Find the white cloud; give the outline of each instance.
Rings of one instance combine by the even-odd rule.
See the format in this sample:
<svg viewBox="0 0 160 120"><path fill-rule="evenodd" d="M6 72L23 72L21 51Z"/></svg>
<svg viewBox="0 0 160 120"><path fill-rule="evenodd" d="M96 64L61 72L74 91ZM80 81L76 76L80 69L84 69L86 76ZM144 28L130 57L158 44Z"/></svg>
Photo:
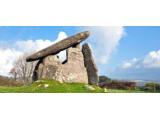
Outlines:
<svg viewBox="0 0 160 120"><path fill-rule="evenodd" d="M0 58L1 56L0 65L0 73L1 75L5 75L7 76L10 70L13 66L14 62L18 56L20 56L24 54L25 53L30 53L34 51L37 51L49 46L54 43L59 41L67 37L66 33L64 32L60 32L58 35L57 39L53 41L49 40L41 40L43 39L33 40L17 41L16 40L15 44L11 45L9 46L11 47L5 48L0 47ZM66 58L65 55L66 57L66 52L64 51L60 53L59 54L61 61L62 61Z"/></svg>
<svg viewBox="0 0 160 120"><path fill-rule="evenodd" d="M14 61L15 61L18 56L22 55L22 52L18 51L14 50L16 49L12 49L6 48L8 49L0 49L0 54L1 58L0 63L0 74L3 75L8 75L8 74L10 70L13 66Z"/></svg>
<svg viewBox="0 0 160 120"><path fill-rule="evenodd" d="M133 65L129 62L124 62L122 66L122 68L126 69L131 67Z"/></svg>
<svg viewBox="0 0 160 120"><path fill-rule="evenodd" d="M51 40L45 40L41 39L35 40L27 40L23 41L21 40L22 41L17 41L15 44L16 49L17 49L21 51L26 52L26 51L29 52L38 51L51 45L52 44L53 44L67 37L66 33L64 32L59 32L57 39L53 41Z"/></svg>
<svg viewBox="0 0 160 120"><path fill-rule="evenodd" d="M135 79L152 80L160 80L160 75L159 77L160 71L160 50L156 50L158 51L152 51L145 55L144 57L140 58L136 58L126 61L125 61L111 73L110 72L110 76L113 78L126 79Z"/></svg>
<svg viewBox="0 0 160 120"><path fill-rule="evenodd" d="M139 59L135 58L133 58L133 59L128 61L124 61L121 66L121 68L126 69L133 68L131 67L138 68L139 66Z"/></svg>
<svg viewBox="0 0 160 120"><path fill-rule="evenodd" d="M121 39L125 34L124 27L120 27L122 26L118 27L86 27L83 29L88 30L91 32L90 40L89 43L90 43L94 51L95 57L98 64L106 64L114 51L115 51L119 43L119 42Z"/></svg>
<svg viewBox="0 0 160 120"><path fill-rule="evenodd" d="M25 52L27 52L25 51L30 52L37 51L46 47L52 44L53 42L49 40L44 40L40 39L38 40L33 40L19 41L16 42L15 45L17 48L17 50Z"/></svg>
<svg viewBox="0 0 160 120"><path fill-rule="evenodd" d="M127 69L130 68L160 68L160 50L156 51L153 51L149 52L146 56L140 59L135 58L131 60L123 62L123 65L122 63L121 68Z"/></svg>
<svg viewBox="0 0 160 120"><path fill-rule="evenodd" d="M151 68L160 68L160 50L156 51L153 51L151 52L144 58L143 63L144 67Z"/></svg>
<svg viewBox="0 0 160 120"><path fill-rule="evenodd" d="M54 43L59 42L59 41L68 37L66 33L64 32L59 32L57 39L54 41Z"/></svg>

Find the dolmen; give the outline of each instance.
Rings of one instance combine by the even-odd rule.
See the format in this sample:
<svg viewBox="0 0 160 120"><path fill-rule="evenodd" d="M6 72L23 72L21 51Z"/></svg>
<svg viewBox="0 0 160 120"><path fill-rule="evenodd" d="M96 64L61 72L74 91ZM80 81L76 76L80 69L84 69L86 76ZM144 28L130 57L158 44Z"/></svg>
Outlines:
<svg viewBox="0 0 160 120"><path fill-rule="evenodd" d="M93 57L91 49L88 44L88 43L83 44L81 48L80 43L88 38L90 34L89 31L84 31L86 32L82 32L75 35L62 40L52 45L33 54L27 57L26 60L28 62L38 61L33 72L32 78L34 82L40 79L49 79L56 80L62 83L64 82L69 83L82 83L95 85L98 84L99 77L98 76L98 70L94 60ZM66 51L66 60L62 62L60 61L58 56L57 54L65 49Z"/></svg>

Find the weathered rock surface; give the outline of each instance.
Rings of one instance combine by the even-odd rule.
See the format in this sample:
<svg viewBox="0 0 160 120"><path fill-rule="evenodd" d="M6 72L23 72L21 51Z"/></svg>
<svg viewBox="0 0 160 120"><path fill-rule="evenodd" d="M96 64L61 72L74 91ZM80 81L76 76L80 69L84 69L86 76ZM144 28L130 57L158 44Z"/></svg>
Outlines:
<svg viewBox="0 0 160 120"><path fill-rule="evenodd" d="M52 79L57 80L61 82L65 82L72 83L74 82L79 83L88 83L88 78L86 69L84 65L84 60L83 55L81 49L79 45L76 46L68 48L66 52L67 52L67 60L63 63L61 63L57 57L58 56L53 55L46 57L42 60L39 61L39 63L37 63L37 67L35 69L34 73L35 73L33 78L35 79L33 80L44 79Z"/></svg>
<svg viewBox="0 0 160 120"><path fill-rule="evenodd" d="M98 70L93 58L91 50L88 44L87 43L82 46L82 50L84 58L84 63L87 70L88 78L89 85L90 84L97 84L99 80L98 74Z"/></svg>
<svg viewBox="0 0 160 120"><path fill-rule="evenodd" d="M98 70L94 61L91 50L88 44L84 44L81 50L80 43L84 40L89 36L89 32L87 30L86 32L82 32L75 35L67 38L40 51L31 55L32 56L27 57L26 60L28 62L38 60L38 62L33 73L33 80L35 81L41 79L50 79L57 80L60 82L65 82L74 83L72 82L81 83L87 83L97 85L99 79L98 74ZM61 63L59 59L56 55L58 53L64 50L65 50L67 54L66 58L67 57L65 61Z"/></svg>
<svg viewBox="0 0 160 120"><path fill-rule="evenodd" d="M54 79L55 74L59 66L60 64L61 66L61 64L57 56L52 56L54 55L46 57L43 59L39 60L39 62L37 64L33 73L33 81L35 81L39 79Z"/></svg>
<svg viewBox="0 0 160 120"><path fill-rule="evenodd" d="M26 60L28 62L37 60L42 59L45 57L49 56L50 55L54 55L60 52L61 51L62 51L70 47L74 46L78 44L84 40L89 36L89 32L87 31L83 32L82 32L75 35L67 38L63 40L61 40L61 41L50 46L40 51L35 53L30 56L27 57Z"/></svg>

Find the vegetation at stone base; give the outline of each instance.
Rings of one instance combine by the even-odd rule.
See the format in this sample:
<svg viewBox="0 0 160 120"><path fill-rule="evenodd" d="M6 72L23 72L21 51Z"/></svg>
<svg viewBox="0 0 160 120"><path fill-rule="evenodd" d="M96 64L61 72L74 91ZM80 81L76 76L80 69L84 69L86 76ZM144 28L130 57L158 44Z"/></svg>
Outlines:
<svg viewBox="0 0 160 120"><path fill-rule="evenodd" d="M0 93L142 93L146 92L139 89L131 90L126 90L110 89L105 89L95 86L89 86L92 87L96 90L93 90L87 89L85 84L77 83L60 83L56 81L52 80L40 80L38 81L33 83L33 84L25 86L15 87L11 87L1 86L0 89Z"/></svg>
<svg viewBox="0 0 160 120"><path fill-rule="evenodd" d="M7 87L1 86L0 89L0 93L102 93L105 91L101 88L96 86L91 86L95 88L95 90L90 90L85 87L85 84L77 83L60 83L54 80L40 80L38 81L33 83L33 84L25 86L17 87Z"/></svg>
<svg viewBox="0 0 160 120"><path fill-rule="evenodd" d="M135 82L123 81L119 81L113 80L108 83L106 83L100 84L100 87L105 88L112 89L116 89L129 90L134 90L136 87L136 83Z"/></svg>
<svg viewBox="0 0 160 120"><path fill-rule="evenodd" d="M106 76L102 75L104 76L99 76L99 83L107 82L111 82L111 79Z"/></svg>
<svg viewBox="0 0 160 120"><path fill-rule="evenodd" d="M99 86L102 88L113 89L128 90L135 90L136 88L136 83L134 82L129 81L125 81L113 80L105 76L100 76L99 79Z"/></svg>
<svg viewBox="0 0 160 120"><path fill-rule="evenodd" d="M5 87L9 86L7 87L11 86L9 87L14 86L22 86L22 83L20 81L16 81L8 77L0 76L0 86L7 86Z"/></svg>
<svg viewBox="0 0 160 120"><path fill-rule="evenodd" d="M101 88L97 86L89 86L87 89L85 84L77 83L59 83L58 81L52 80L40 80L29 85L23 85L17 81L11 79L7 77L4 77L0 76L0 93L156 93L160 92L160 84L156 83L146 83L145 86L141 87L137 87L137 85L134 89L124 88L117 88L117 86L122 85L121 87L123 86L122 84L118 82L118 83L114 81L114 82L110 79L107 78L108 83L112 83L109 85L114 85L110 88L105 86L106 87ZM94 88L94 90L88 89L88 88ZM117 85L116 87L114 86Z"/></svg>
<svg viewBox="0 0 160 120"><path fill-rule="evenodd" d="M149 93L151 92L144 91L140 89L136 88L138 89L133 90L129 90L119 89L107 89L106 93Z"/></svg>
<svg viewBox="0 0 160 120"><path fill-rule="evenodd" d="M144 91L152 92L157 93L155 92L159 93L160 91L160 84L159 83L149 82L151 83L146 83L144 86L140 87L139 88Z"/></svg>
<svg viewBox="0 0 160 120"><path fill-rule="evenodd" d="M106 88L107 90L107 92L112 93L119 93L123 92L121 93L125 92L123 93L133 92L138 93L136 92L145 93L143 92L152 93L160 93L160 84L158 83L150 82L152 83L147 83L143 86L138 86L137 87L136 82L130 81L125 81L113 80L105 76L100 76L99 79L99 86L102 88Z"/></svg>

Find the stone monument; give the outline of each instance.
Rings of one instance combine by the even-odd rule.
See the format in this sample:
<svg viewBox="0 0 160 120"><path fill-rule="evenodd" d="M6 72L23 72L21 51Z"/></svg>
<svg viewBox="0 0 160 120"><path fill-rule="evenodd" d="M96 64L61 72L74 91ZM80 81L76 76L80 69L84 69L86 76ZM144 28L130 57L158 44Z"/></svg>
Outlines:
<svg viewBox="0 0 160 120"><path fill-rule="evenodd" d="M31 62L37 60L38 60L32 76L34 82L35 81L41 79L49 79L56 80L62 83L64 82L71 83L80 83L93 84L97 84L98 82L98 70L94 61L91 50L88 44L84 44L81 50L80 42L84 41L85 39L89 37L89 31L84 31L86 32L82 32L75 35L62 40L50 46L31 55L26 58L26 62ZM66 51L66 59L65 61L61 63L57 54L65 49Z"/></svg>

